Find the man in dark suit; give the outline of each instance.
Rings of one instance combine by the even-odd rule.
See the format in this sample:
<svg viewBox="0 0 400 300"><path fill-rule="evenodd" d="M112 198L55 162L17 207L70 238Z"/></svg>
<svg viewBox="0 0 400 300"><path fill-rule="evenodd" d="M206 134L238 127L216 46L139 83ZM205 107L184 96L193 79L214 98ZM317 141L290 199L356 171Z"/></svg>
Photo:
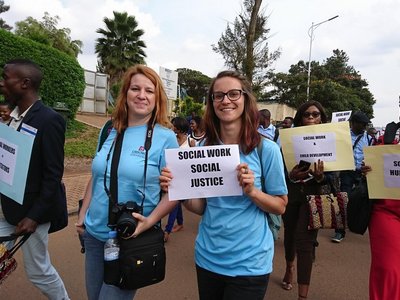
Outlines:
<svg viewBox="0 0 400 300"><path fill-rule="evenodd" d="M61 115L44 105L39 99L38 91L43 77L43 73L38 65L29 60L20 59L7 62L4 66L2 76L0 80L0 91L4 96L15 108L11 114L11 120L8 125L23 134L31 135L34 139L24 195L23 204L21 205L0 192L1 196L1 206L4 216L0 216L0 237L13 233L20 235L30 233L31 235L22 247L25 270L30 281L37 287L50 299L69 299L62 280L55 269L51 264L48 249L48 233L59 230L67 225L67 213L65 191L62 182L64 154L65 128L65 122Z"/></svg>

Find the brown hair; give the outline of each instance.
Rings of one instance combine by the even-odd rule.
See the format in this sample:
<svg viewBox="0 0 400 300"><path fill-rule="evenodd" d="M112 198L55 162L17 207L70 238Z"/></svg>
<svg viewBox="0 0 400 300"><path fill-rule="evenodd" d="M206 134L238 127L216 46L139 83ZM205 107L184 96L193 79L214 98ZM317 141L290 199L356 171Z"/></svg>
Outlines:
<svg viewBox="0 0 400 300"><path fill-rule="evenodd" d="M208 99L204 116L203 118L205 131L206 140L205 145L218 145L220 142L220 121L215 113L212 101L212 96L215 83L219 78L228 77L234 78L240 81L242 88L245 93L243 94L244 98L244 110L242 116L242 125L240 131L239 142L239 146L242 152L246 154L250 153L255 148L256 148L260 141L260 136L257 130L259 121L259 116L255 97L252 93L251 85L246 78L236 71L222 71L214 78L208 92Z"/></svg>
<svg viewBox="0 0 400 300"><path fill-rule="evenodd" d="M160 78L154 70L144 65L136 65L129 68L125 73L123 77L122 84L117 100L117 104L113 113L113 126L119 134L128 127L128 116L127 97L127 93L130 87L131 78L137 74L141 74L147 77L155 86L155 107L152 113L154 117L154 123L157 123L165 127L171 128L171 124L167 116L167 97Z"/></svg>

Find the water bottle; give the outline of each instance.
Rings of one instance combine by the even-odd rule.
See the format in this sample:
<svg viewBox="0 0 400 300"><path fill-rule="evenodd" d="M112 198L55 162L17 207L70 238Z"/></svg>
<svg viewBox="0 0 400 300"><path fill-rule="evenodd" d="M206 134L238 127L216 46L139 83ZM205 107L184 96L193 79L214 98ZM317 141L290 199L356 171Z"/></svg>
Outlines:
<svg viewBox="0 0 400 300"><path fill-rule="evenodd" d="M119 246L117 238L117 232L115 231L110 231L108 235L109 237L104 246L104 260L107 261L111 261L118 260L119 256Z"/></svg>
<svg viewBox="0 0 400 300"><path fill-rule="evenodd" d="M117 238L117 231L109 231L109 237L104 246L104 281L106 284L115 285L119 282L119 251L120 249Z"/></svg>

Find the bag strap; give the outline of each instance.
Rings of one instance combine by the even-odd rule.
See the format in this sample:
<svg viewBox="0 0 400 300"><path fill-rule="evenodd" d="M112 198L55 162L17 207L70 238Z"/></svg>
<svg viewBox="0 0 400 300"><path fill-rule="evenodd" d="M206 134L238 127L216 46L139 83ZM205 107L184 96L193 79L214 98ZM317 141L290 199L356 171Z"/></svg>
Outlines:
<svg viewBox="0 0 400 300"><path fill-rule="evenodd" d="M353 151L360 140L363 136L365 134L360 134L355 141L353 145L353 149L352 147Z"/></svg>
<svg viewBox="0 0 400 300"><path fill-rule="evenodd" d="M23 235L21 239L9 250L9 258L11 258L15 253L26 241L30 236L32 234L30 233ZM12 234L11 235L2 237L0 237L0 242L12 241L17 239L22 235L18 235Z"/></svg>
<svg viewBox="0 0 400 300"><path fill-rule="evenodd" d="M118 134L111 147L107 156L105 173L103 182L105 191L109 199L109 206L108 227L115 227L115 222L112 217L113 213L112 210L116 203L118 203L118 169L120 157L122 149L122 144L125 131L122 131L121 134ZM153 114L147 126L147 129L144 147L145 149L144 171L143 188L141 207L143 212L145 196L146 185L147 169L148 153L152 143L152 138L154 126L154 122L155 116ZM110 178L110 189L107 188L106 179L108 163L111 153L114 143L115 147L111 163Z"/></svg>
<svg viewBox="0 0 400 300"><path fill-rule="evenodd" d="M99 144L97 150L98 153L101 150L102 146L106 140L112 128L112 119L111 119L106 122L101 130L100 135Z"/></svg>
<svg viewBox="0 0 400 300"><path fill-rule="evenodd" d="M279 129L277 128L276 127L274 136L273 141L276 142L277 142L277 141L279 137Z"/></svg>

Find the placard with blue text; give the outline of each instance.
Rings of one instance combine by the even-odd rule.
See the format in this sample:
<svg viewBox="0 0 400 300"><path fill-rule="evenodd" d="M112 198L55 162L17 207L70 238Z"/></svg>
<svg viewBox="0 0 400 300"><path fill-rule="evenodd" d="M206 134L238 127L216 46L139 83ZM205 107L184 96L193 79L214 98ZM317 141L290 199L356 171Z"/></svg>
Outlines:
<svg viewBox="0 0 400 300"><path fill-rule="evenodd" d="M27 176L33 144L34 136L21 133L3 124L0 124L0 192L22 205L23 201Z"/></svg>

